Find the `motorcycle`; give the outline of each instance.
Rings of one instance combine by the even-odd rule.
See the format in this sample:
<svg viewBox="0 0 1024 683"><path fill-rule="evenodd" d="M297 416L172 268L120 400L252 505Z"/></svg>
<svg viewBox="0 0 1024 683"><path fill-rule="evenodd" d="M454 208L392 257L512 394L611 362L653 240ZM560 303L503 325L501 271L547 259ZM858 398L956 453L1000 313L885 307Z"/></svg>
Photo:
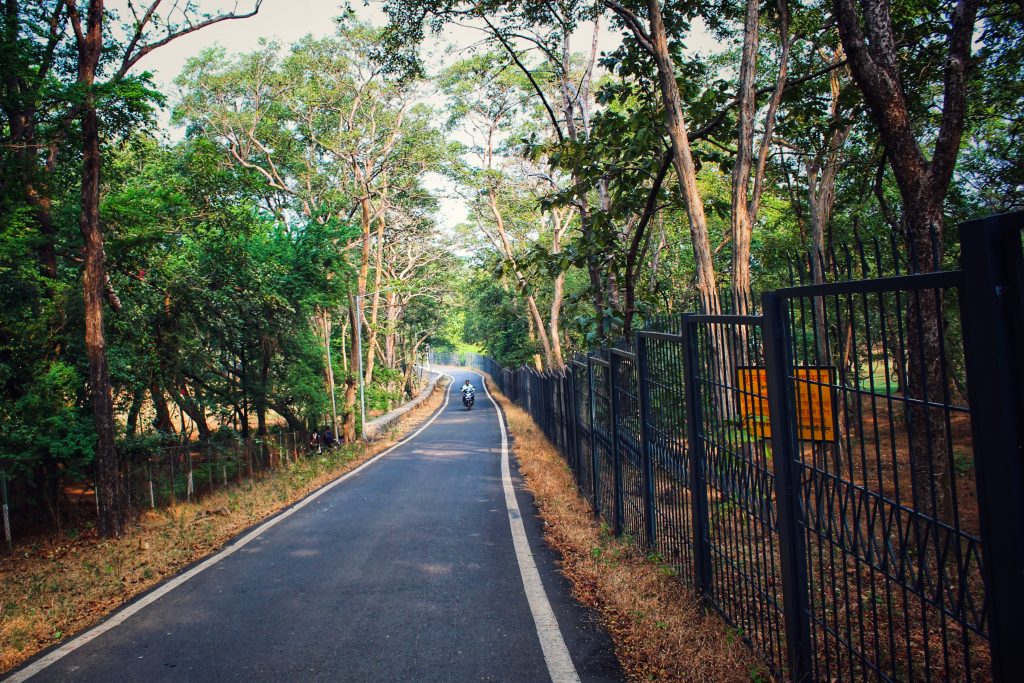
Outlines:
<svg viewBox="0 0 1024 683"><path fill-rule="evenodd" d="M474 392L463 392L463 404L467 410L471 410L475 401L475 396Z"/></svg>

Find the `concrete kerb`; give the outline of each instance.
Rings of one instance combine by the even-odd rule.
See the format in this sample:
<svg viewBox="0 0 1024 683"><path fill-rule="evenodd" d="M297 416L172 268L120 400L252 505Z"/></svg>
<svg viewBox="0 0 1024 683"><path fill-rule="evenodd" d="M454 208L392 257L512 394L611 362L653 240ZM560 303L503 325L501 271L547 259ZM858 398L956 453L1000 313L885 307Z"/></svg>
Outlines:
<svg viewBox="0 0 1024 683"><path fill-rule="evenodd" d="M430 397L434 392L443 375L433 371L431 380L420 392L416 397L394 410L366 423L363 432L363 440L369 442L377 440L387 433L388 429L392 426L404 415L420 405Z"/></svg>

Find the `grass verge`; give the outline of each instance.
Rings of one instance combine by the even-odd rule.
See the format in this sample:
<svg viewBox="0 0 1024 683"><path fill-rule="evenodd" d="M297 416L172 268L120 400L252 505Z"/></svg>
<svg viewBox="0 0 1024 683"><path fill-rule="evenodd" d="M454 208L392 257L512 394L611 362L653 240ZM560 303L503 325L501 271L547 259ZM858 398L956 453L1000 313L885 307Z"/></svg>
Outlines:
<svg viewBox="0 0 1024 683"><path fill-rule="evenodd" d="M94 529L70 530L59 536L41 538L16 546L13 553L0 556L0 674L14 668L38 652L90 626L120 606L190 564L218 550L236 535L389 448L430 416L443 400L447 382L445 378L423 404L406 414L388 436L368 444L357 444L300 460L261 479L210 495L200 501L146 512L118 539L98 539Z"/></svg>
<svg viewBox="0 0 1024 683"><path fill-rule="evenodd" d="M614 537L606 526L596 522L588 504L580 495L568 466L526 412L510 402L489 381L488 388L505 412L514 441L513 446L526 485L533 495L544 522L545 540L563 554L562 571L572 583L574 598L598 610L613 639L617 655L630 681L764 681L771 680L752 652L717 615L704 613L692 590L676 579L672 568L645 556L627 539Z"/></svg>

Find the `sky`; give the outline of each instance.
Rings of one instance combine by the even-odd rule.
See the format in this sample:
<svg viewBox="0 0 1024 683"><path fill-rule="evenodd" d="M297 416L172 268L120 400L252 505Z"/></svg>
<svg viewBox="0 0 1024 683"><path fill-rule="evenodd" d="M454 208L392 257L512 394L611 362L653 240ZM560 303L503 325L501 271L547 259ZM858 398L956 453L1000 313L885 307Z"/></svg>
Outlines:
<svg viewBox="0 0 1024 683"><path fill-rule="evenodd" d="M259 38L275 38L287 46L308 34L325 35L334 32L334 20L341 12L340 0L264 0L258 13L250 18L223 22L192 33L154 51L141 60L135 69L153 72L161 89L168 93L173 92L173 82L188 58L211 46L221 45L231 52L242 52L256 48ZM425 43L428 64L439 65L444 57L441 53L448 48L466 48L476 42L482 34L474 29L458 26L447 26L440 39L429 35ZM387 21L380 0L353 0L352 5L359 19L381 26ZM211 13L231 7L234 3L215 0L197 0L202 11ZM588 27L573 39L573 49L581 51L589 47L590 31ZM609 50L617 44L617 37L605 30L598 46ZM122 18L126 17L127 0L113 0L108 6L119 11ZM239 11L244 11L253 0L239 0Z"/></svg>

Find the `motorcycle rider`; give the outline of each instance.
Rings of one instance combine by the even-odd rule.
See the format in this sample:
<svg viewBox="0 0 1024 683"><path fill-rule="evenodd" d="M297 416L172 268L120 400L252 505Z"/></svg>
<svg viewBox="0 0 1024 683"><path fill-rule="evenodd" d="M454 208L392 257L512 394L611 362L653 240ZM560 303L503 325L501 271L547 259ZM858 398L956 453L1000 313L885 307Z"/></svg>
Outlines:
<svg viewBox="0 0 1024 683"><path fill-rule="evenodd" d="M461 388L464 403L475 395L475 389L468 379L464 381L464 385Z"/></svg>

